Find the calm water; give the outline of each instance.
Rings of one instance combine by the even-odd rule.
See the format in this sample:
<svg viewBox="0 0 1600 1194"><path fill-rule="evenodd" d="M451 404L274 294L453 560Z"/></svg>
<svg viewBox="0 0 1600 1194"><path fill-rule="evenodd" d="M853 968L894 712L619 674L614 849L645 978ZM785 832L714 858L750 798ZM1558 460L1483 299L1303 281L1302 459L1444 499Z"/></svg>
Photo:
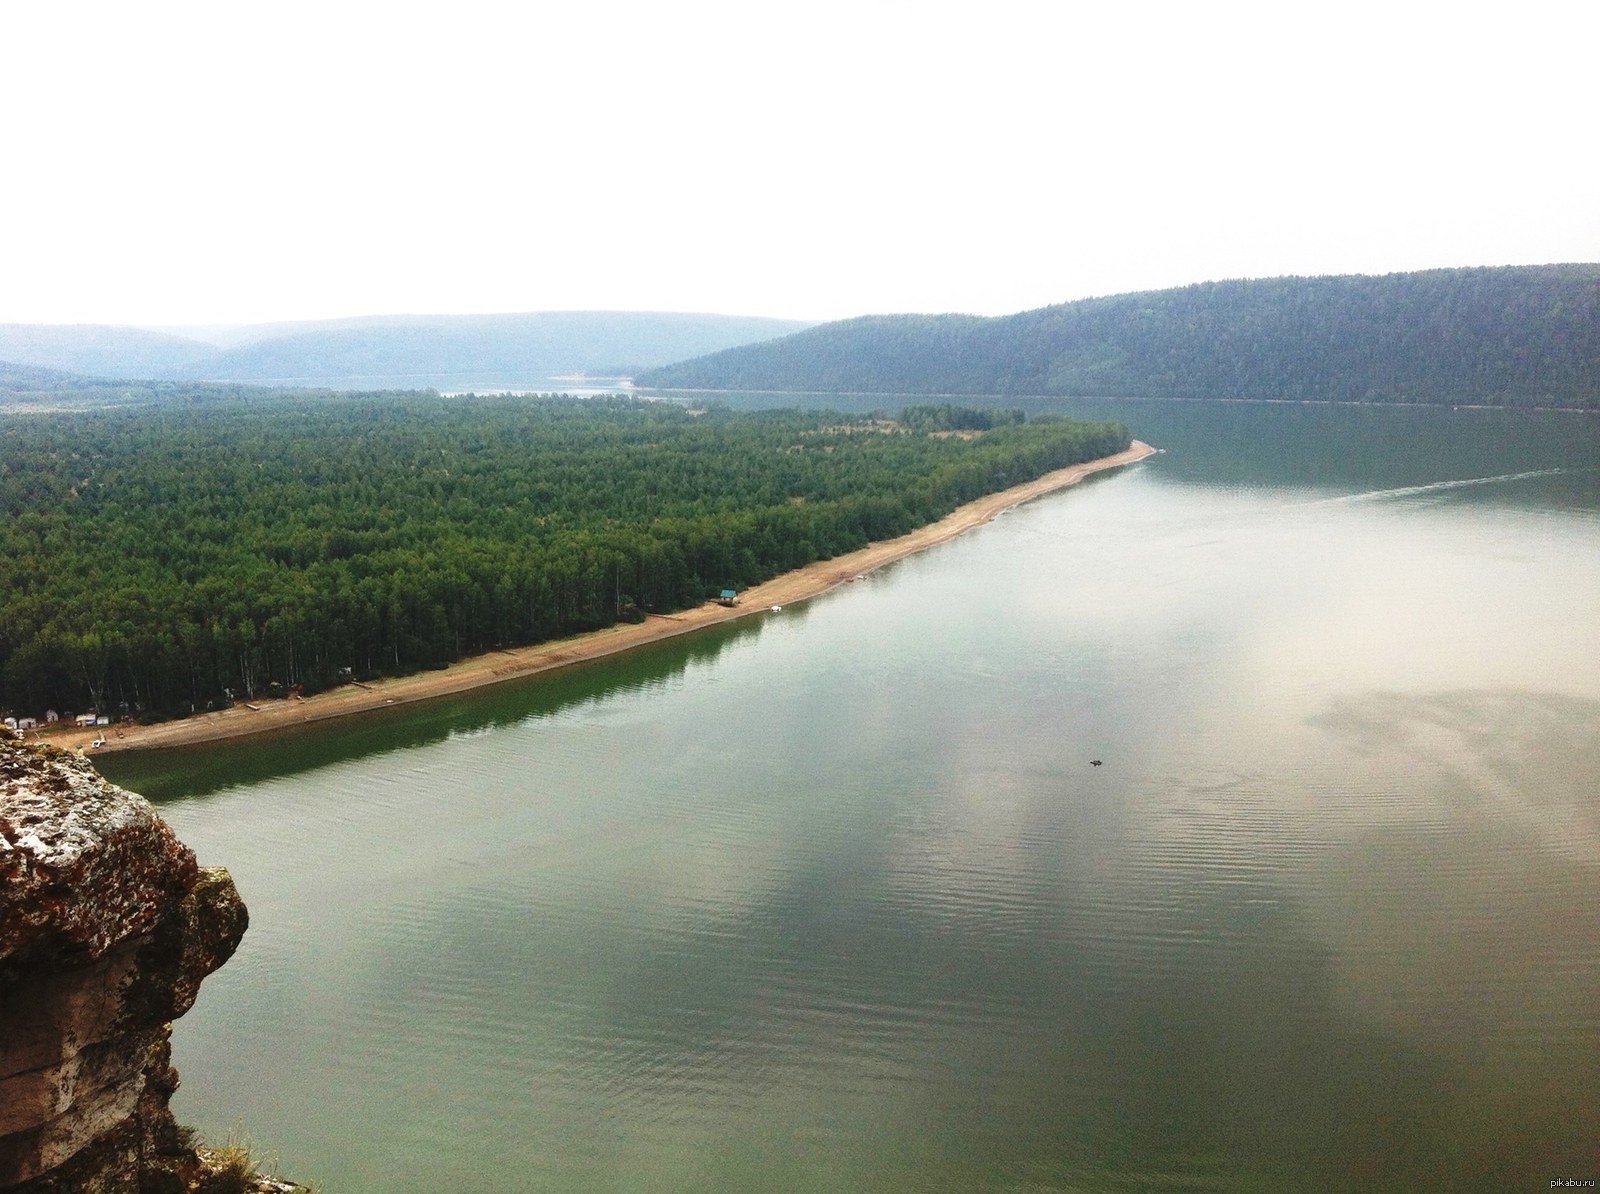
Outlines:
<svg viewBox="0 0 1600 1194"><path fill-rule="evenodd" d="M328 1192L1287 1190L1545 1189L1552 1178L1600 1176L1600 419L1565 415L1129 403L1073 409L1119 417L1169 454L1012 512L987 528L810 603L579 671L265 743L104 762L114 779L152 795L205 862L230 866L253 912L246 943L176 1030L180 1114L220 1139L241 1123L263 1152Z"/></svg>

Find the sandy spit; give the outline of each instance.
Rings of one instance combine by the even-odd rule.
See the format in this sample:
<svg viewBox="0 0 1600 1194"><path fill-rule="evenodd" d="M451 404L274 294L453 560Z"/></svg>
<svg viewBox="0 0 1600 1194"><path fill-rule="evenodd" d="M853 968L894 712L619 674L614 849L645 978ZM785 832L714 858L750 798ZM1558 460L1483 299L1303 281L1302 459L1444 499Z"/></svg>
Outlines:
<svg viewBox="0 0 1600 1194"><path fill-rule="evenodd" d="M740 605L730 608L711 603L669 615L653 615L641 624L625 624L570 638L468 658L445 669L360 685L347 685L303 699L262 699L253 709L240 702L227 709L151 726L120 726L109 732L106 745L88 753L183 746L272 731L450 694L595 659L741 617L755 615L816 596L892 562L947 541L1024 502L1067 487L1094 473L1139 462L1158 451L1138 440L1123 453L1051 472L1033 481L985 497L961 507L943 519L901 537L798 569L741 593ZM65 747L87 747L92 738L84 730L52 729L37 736Z"/></svg>

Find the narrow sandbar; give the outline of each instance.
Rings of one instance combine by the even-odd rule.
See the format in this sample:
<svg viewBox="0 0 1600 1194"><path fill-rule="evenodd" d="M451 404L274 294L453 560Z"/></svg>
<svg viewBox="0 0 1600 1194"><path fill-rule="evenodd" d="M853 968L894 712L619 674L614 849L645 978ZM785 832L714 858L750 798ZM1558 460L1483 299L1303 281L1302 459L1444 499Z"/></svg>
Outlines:
<svg viewBox="0 0 1600 1194"><path fill-rule="evenodd" d="M1059 470L962 506L944 518L901 537L792 571L743 592L738 606L726 607L712 602L673 614L649 616L643 623L619 625L578 636L469 658L442 670L333 689L307 698L266 700L151 726L120 726L108 732L106 744L90 754L188 745L266 732L445 695L584 662L819 595L892 562L947 541L1020 504L1074 484L1091 474L1141 461L1157 450L1136 440L1125 452ZM62 746L88 746L89 739L82 729L56 729L38 736Z"/></svg>

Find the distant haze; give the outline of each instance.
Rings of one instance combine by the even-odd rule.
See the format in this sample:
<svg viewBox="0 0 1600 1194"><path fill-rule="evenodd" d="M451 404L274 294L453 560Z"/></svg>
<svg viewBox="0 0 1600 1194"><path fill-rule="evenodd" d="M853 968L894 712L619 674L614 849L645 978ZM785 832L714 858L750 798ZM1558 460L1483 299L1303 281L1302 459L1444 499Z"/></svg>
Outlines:
<svg viewBox="0 0 1600 1194"><path fill-rule="evenodd" d="M790 333L809 326L798 322L734 316L616 312L545 312L524 314L403 316L186 329L188 336L124 326L0 324L0 362L54 369L91 377L233 382L346 389L414 389L553 388L556 375L631 375L644 369Z"/></svg>
<svg viewBox="0 0 1600 1194"><path fill-rule="evenodd" d="M599 310L704 311L815 320L894 312L1009 313L1078 298L1216 280L1600 259L1600 155L1593 153L1593 47L1600 43L1600 9L1592 5L1315 5L849 4L499 5L470 1L413 11L367 3L223 5L164 0L133 6L5 5L0 106L9 176L0 191L0 321L187 327L400 312Z"/></svg>

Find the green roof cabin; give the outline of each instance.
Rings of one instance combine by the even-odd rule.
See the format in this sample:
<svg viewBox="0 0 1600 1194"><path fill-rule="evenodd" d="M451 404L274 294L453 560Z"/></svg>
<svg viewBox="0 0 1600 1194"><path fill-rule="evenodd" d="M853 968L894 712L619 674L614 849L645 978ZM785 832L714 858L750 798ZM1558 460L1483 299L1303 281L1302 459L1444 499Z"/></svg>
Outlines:
<svg viewBox="0 0 1600 1194"><path fill-rule="evenodd" d="M739 599L737 591L733 589L722 589L718 600L718 604L729 607L735 606L739 603Z"/></svg>

